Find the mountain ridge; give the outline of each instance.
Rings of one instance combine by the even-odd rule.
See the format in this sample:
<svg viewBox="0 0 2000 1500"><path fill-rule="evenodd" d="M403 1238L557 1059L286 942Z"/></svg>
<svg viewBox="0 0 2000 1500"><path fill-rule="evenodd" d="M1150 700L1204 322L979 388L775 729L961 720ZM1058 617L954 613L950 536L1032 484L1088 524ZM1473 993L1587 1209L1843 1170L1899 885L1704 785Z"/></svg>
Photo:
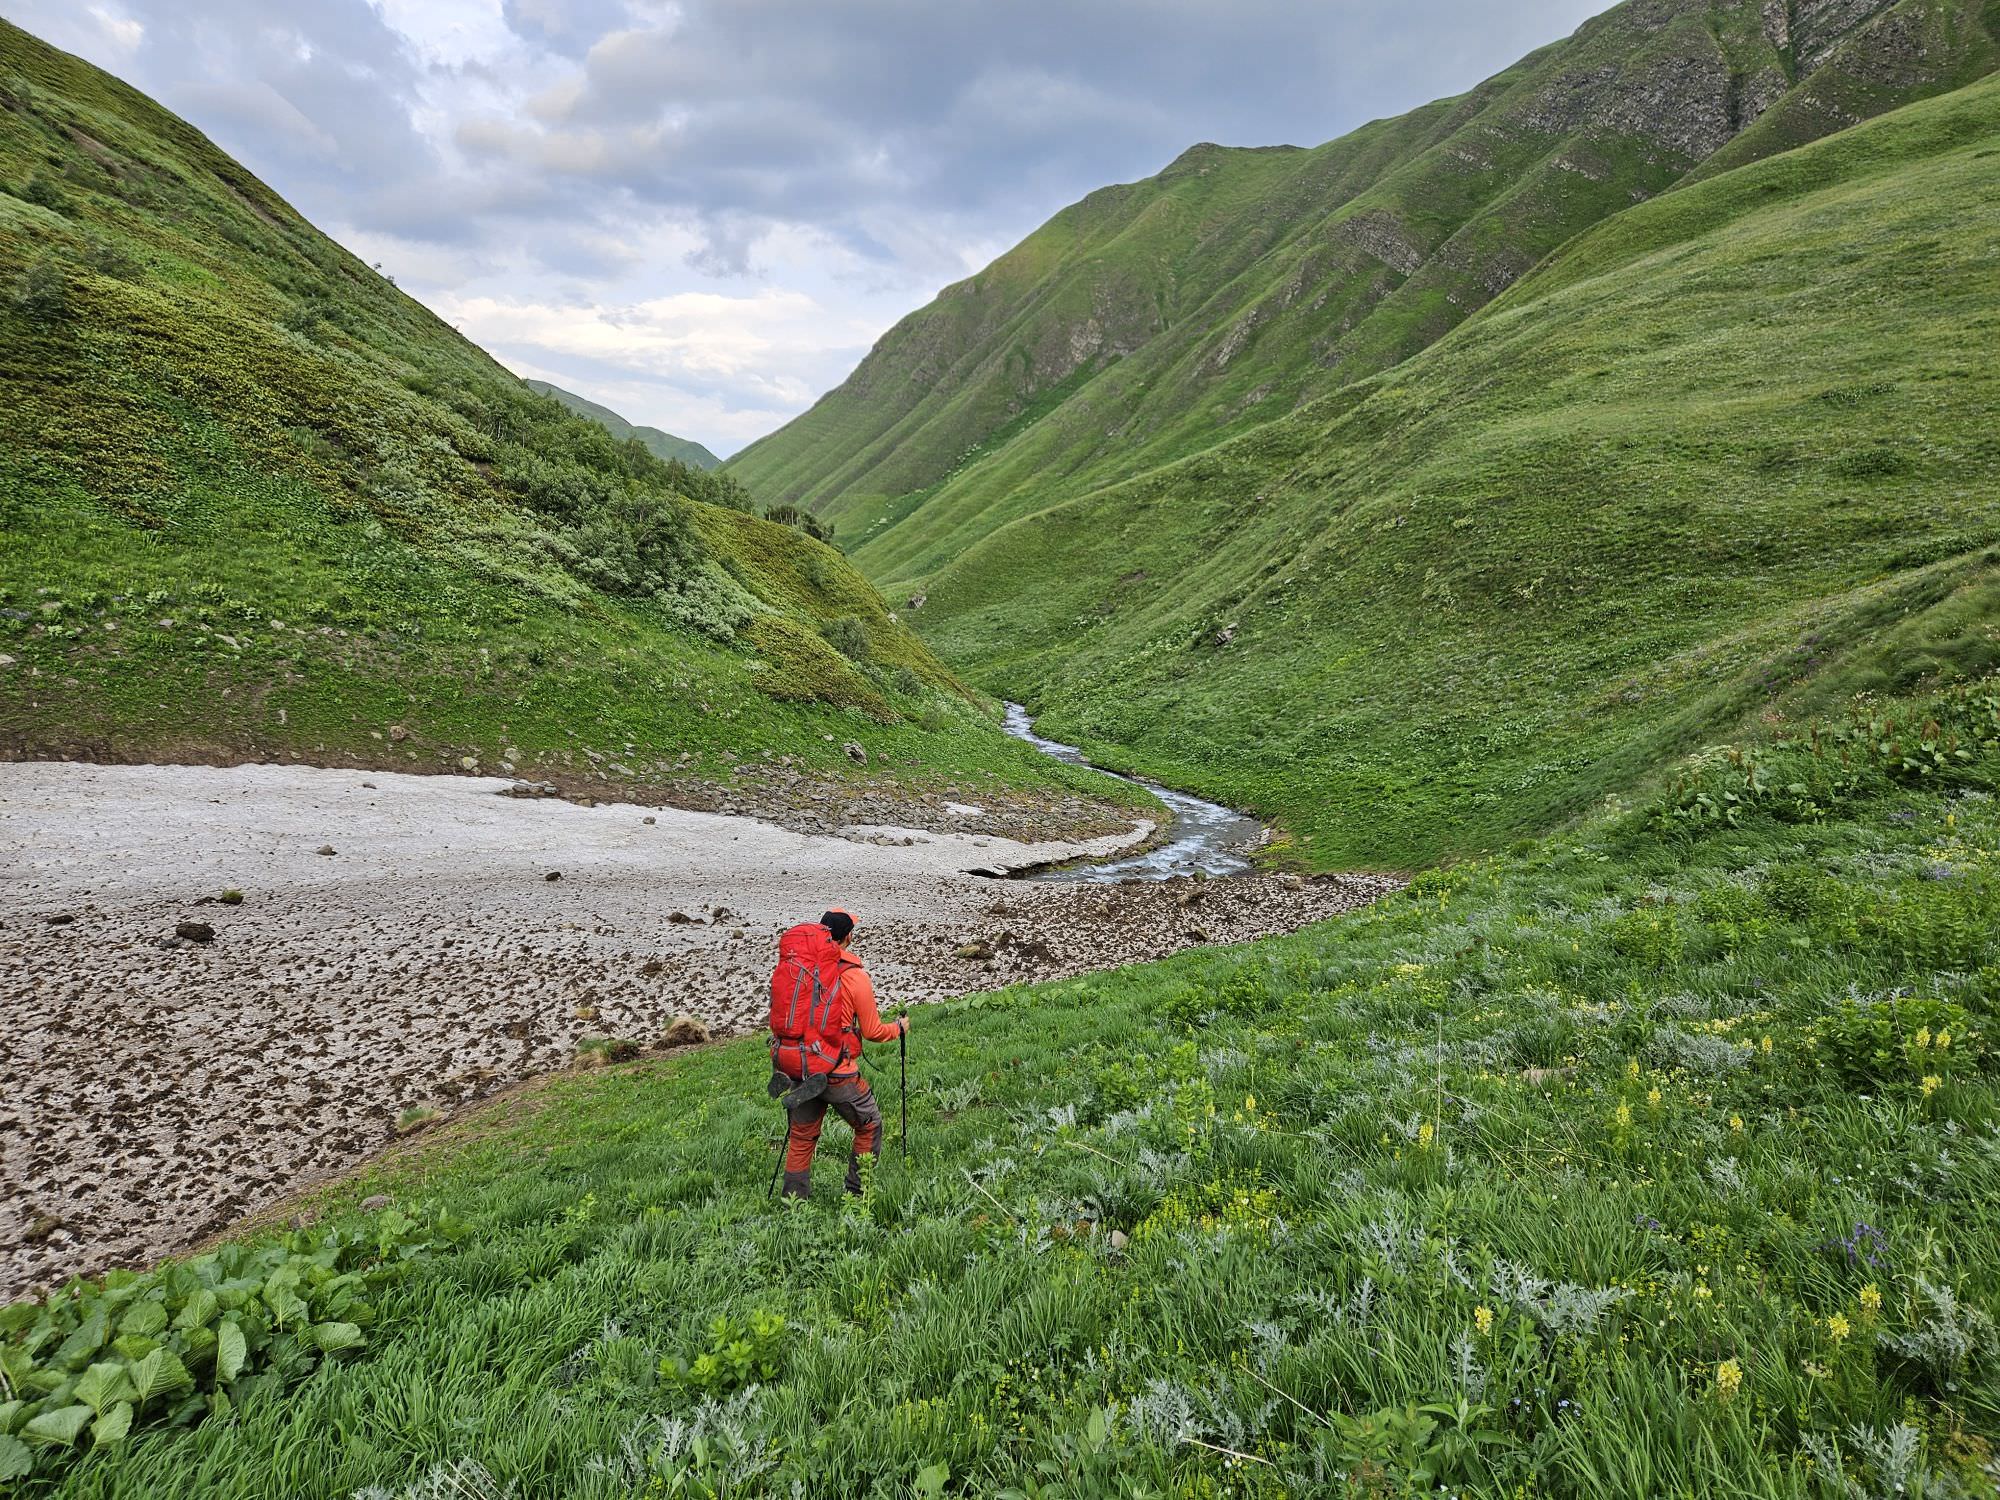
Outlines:
<svg viewBox="0 0 2000 1500"><path fill-rule="evenodd" d="M723 461L699 442L667 433L656 427L634 424L610 408L544 380L525 377L522 383L538 394L556 400L569 410L596 422L621 441L630 438L636 439L659 459L686 463L691 467L706 470L718 468Z"/></svg>
<svg viewBox="0 0 2000 1500"><path fill-rule="evenodd" d="M730 459L729 467L771 500L804 504L823 516L869 574L892 590L911 585L988 531L1058 493L1077 493L1209 445L1409 356L1484 303L1570 236L1618 209L1664 191L1734 143L1734 161L1769 153L1991 69L2000 19L1971 0L1836 0L1787 7L1639 0L1604 13L1469 90L1311 148L1192 147L1155 177L1094 192L890 330L847 380L799 418Z"/></svg>

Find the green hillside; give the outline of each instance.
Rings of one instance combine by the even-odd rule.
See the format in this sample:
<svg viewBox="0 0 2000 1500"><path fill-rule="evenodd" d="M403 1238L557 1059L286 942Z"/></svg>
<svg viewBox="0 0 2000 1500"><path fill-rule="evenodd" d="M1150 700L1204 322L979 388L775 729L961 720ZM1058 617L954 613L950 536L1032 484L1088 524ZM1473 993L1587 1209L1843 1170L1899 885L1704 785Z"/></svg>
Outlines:
<svg viewBox="0 0 2000 1500"><path fill-rule="evenodd" d="M1864 0L1774 5L1755 0L1633 0L1463 94L1375 124L1314 150L1193 148L1154 179L1092 193L986 269L896 325L845 383L799 419L730 460L730 469L767 500L803 502L834 523L842 544L884 588L899 596L1006 521L1198 450L1399 362L1456 326L1574 234L1707 168L1745 163L1978 76L1995 66L2000 14L1980 0Z"/></svg>
<svg viewBox="0 0 2000 1500"><path fill-rule="evenodd" d="M503 763L644 785L719 775L743 758L782 753L848 774L847 739L881 751L870 768L931 777L979 768L1026 785L1051 777L1047 762L1007 740L835 550L731 508L745 499L737 482L659 458L540 397L312 226L192 128L105 74L0 23L0 679L0 755L191 759L269 756L426 769Z"/></svg>
<svg viewBox="0 0 2000 1500"><path fill-rule="evenodd" d="M944 656L1046 711L1052 731L1168 779L1283 818L1318 862L1411 866L1549 826L1709 740L1854 692L1977 670L2000 655L2000 299L2000 80L1990 80L1637 205L1580 238L1455 332L1399 367L1211 451L1003 526L933 577L920 619Z"/></svg>
<svg viewBox="0 0 2000 1500"><path fill-rule="evenodd" d="M598 423L620 441L635 438L651 453L662 460L679 462L696 469L708 470L718 468L722 461L700 443L669 434L655 427L634 425L612 410L546 381L527 379L522 382L537 393L554 399L569 410Z"/></svg>

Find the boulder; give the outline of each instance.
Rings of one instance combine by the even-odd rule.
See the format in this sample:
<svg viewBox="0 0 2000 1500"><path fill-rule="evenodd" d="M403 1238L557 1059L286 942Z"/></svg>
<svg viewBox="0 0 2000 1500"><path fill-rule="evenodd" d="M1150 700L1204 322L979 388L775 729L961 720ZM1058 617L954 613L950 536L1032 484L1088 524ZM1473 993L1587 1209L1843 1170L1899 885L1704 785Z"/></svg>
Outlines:
<svg viewBox="0 0 2000 1500"><path fill-rule="evenodd" d="M548 871L543 877L546 882L554 882L559 881L562 877L561 871Z"/></svg>
<svg viewBox="0 0 2000 1500"><path fill-rule="evenodd" d="M405 741L409 738L409 731L405 726L398 724L389 726L388 733L390 741L399 743Z"/></svg>
<svg viewBox="0 0 2000 1500"><path fill-rule="evenodd" d="M321 856L334 856L337 852L333 846L329 845L322 845L317 848L316 853Z"/></svg>
<svg viewBox="0 0 2000 1500"><path fill-rule="evenodd" d="M176 936L191 943L207 943L213 940L215 933L214 929L210 924L183 919L176 924Z"/></svg>
<svg viewBox="0 0 2000 1500"><path fill-rule="evenodd" d="M664 1049L704 1044L712 1040L710 1029L695 1017L681 1013L673 1019L662 1034L660 1044Z"/></svg>
<svg viewBox="0 0 2000 1500"><path fill-rule="evenodd" d="M866 765L868 761L868 756L864 747L857 742L847 741L842 744L843 753L851 760L860 765Z"/></svg>
<svg viewBox="0 0 2000 1500"><path fill-rule="evenodd" d="M360 1207L364 1212L378 1212L392 1206L393 1198L387 1194L374 1194L362 1200Z"/></svg>

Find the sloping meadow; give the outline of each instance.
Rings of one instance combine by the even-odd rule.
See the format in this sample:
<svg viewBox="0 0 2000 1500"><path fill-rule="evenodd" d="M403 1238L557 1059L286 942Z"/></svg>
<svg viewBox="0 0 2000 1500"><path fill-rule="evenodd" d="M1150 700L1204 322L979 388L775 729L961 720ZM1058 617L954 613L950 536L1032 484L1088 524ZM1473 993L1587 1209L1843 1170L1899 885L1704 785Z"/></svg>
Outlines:
<svg viewBox="0 0 2000 1500"><path fill-rule="evenodd" d="M1513 854L1435 871L1365 913L1292 937L922 1011L912 1034L908 1156L891 1147L862 1202L840 1197L837 1131L809 1204L767 1197L778 1127L755 1040L554 1085L527 1114L499 1115L327 1199L336 1227L373 1191L466 1225L375 1291L366 1344L182 1429L151 1428L44 1463L63 1495L730 1494L1296 1495L1300 1493L1942 1495L1990 1491L2000 1419L2000 1106L1992 1030L2000 953L2000 685L1989 681L1908 710L1875 705L1796 740L1702 757L1655 801ZM894 1133L895 1073L871 1057ZM216 1374L190 1357L193 1390L212 1390Z"/></svg>

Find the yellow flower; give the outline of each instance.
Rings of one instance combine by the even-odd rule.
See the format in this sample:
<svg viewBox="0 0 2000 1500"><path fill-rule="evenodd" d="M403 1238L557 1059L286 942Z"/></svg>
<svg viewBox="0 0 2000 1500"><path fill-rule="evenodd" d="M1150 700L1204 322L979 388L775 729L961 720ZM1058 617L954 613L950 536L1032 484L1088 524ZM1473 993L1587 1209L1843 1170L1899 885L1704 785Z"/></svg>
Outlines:
<svg viewBox="0 0 2000 1500"><path fill-rule="evenodd" d="M1951 1035L1948 1029L1941 1029L1937 1034L1935 1040L1936 1047L1941 1050L1949 1048Z"/></svg>
<svg viewBox="0 0 2000 1500"><path fill-rule="evenodd" d="M1773 1052L1773 1042L1771 1037L1767 1033L1761 1037L1759 1045L1762 1053L1768 1057Z"/></svg>
<svg viewBox="0 0 2000 1500"><path fill-rule="evenodd" d="M1921 1081L1921 1089L1924 1097L1930 1097L1941 1085L1941 1079L1937 1074L1925 1075Z"/></svg>
<svg viewBox="0 0 2000 1500"><path fill-rule="evenodd" d="M1927 1048L1931 1043L1932 1035L1928 1027L1921 1027L1915 1036L1915 1045L1919 1048Z"/></svg>
<svg viewBox="0 0 2000 1500"><path fill-rule="evenodd" d="M1616 1126L1621 1129L1629 1128L1633 1122L1633 1117L1630 1103L1619 1103L1614 1116Z"/></svg>
<svg viewBox="0 0 2000 1500"><path fill-rule="evenodd" d="M1646 1098L1649 1105L1656 1107L1660 1105L1662 1098L1660 1088L1654 1087L1648 1090Z"/></svg>
<svg viewBox="0 0 2000 1500"><path fill-rule="evenodd" d="M1827 1326L1830 1337L1837 1343L1845 1339L1851 1331L1850 1325L1844 1314L1836 1312L1827 1319Z"/></svg>
<svg viewBox="0 0 2000 1500"><path fill-rule="evenodd" d="M1640 1067L1635 1057L1627 1060L1626 1071L1628 1078L1637 1079L1640 1074Z"/></svg>
<svg viewBox="0 0 2000 1500"><path fill-rule="evenodd" d="M1692 1296L1699 1301L1705 1301L1712 1297L1711 1289L1704 1284L1698 1283L1692 1288Z"/></svg>
<svg viewBox="0 0 2000 1500"><path fill-rule="evenodd" d="M1433 1143L1435 1132L1434 1123L1426 1121L1420 1124L1417 1139L1417 1144L1420 1149L1428 1149Z"/></svg>
<svg viewBox="0 0 2000 1500"><path fill-rule="evenodd" d="M1741 1366L1736 1359L1731 1358L1720 1362L1717 1367L1715 1377L1717 1394L1720 1399L1728 1400L1737 1392L1741 1385L1743 1376Z"/></svg>
<svg viewBox="0 0 2000 1500"><path fill-rule="evenodd" d="M1475 1308L1473 1316L1477 1332L1482 1337L1490 1335L1493 1327L1494 1317L1492 1310L1483 1304Z"/></svg>
<svg viewBox="0 0 2000 1500"><path fill-rule="evenodd" d="M1868 1283L1861 1288L1858 1295L1859 1304L1864 1313L1872 1314L1878 1312L1882 1305L1882 1295L1874 1283Z"/></svg>
<svg viewBox="0 0 2000 1500"><path fill-rule="evenodd" d="M1734 1132L1741 1132L1744 1128L1744 1123L1739 1115L1732 1114L1729 1121L1729 1128Z"/></svg>

